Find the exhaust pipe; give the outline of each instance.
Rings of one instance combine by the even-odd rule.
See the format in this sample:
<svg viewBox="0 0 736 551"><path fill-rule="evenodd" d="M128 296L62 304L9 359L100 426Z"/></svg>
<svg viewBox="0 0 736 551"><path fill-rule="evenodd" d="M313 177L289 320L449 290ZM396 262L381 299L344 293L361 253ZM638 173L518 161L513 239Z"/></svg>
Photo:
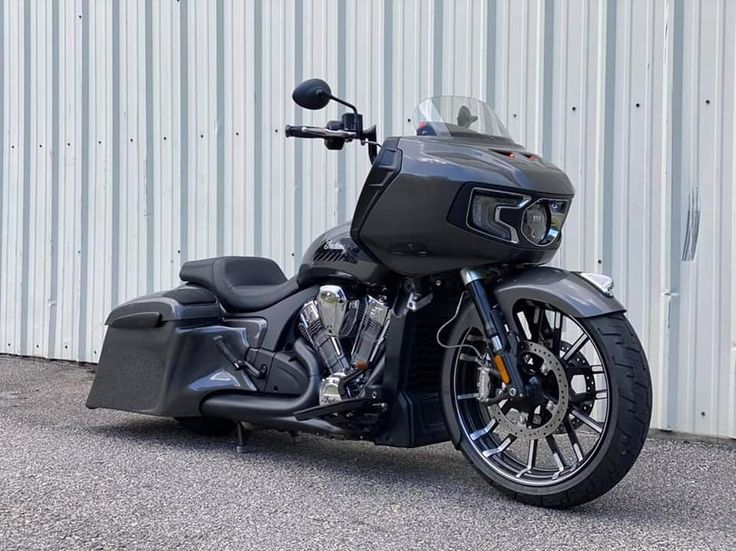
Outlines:
<svg viewBox="0 0 736 551"><path fill-rule="evenodd" d="M225 392L208 397L200 404L200 411L205 416L228 419L244 422L257 426L282 430L311 432L344 435L343 430L320 419L314 419L299 421L293 416L294 412L317 405L319 400L319 391L322 378L319 362L311 349L301 337L294 343L294 354L308 371L308 381L307 388L300 396L292 398L283 398L236 392Z"/></svg>

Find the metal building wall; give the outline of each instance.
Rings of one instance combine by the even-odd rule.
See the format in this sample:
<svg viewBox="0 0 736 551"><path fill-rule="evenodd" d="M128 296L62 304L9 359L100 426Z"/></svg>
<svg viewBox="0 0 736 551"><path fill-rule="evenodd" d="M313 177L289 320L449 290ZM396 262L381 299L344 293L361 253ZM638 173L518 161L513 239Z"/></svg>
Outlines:
<svg viewBox="0 0 736 551"><path fill-rule="evenodd" d="M293 84L312 75L328 79L337 93L358 103L383 136L411 132L408 116L419 99L435 94L464 94L488 99L516 138L565 169L579 190L557 262L567 268L610 273L648 352L655 383L655 427L736 438L736 240L734 187L736 147L736 0L523 0L195 0L4 0L0 5L0 352L96 362L104 334L104 318L111 307L132 297L176 284L179 265L187 259L223 254L255 254L273 257L291 273L313 236L350 216L368 165L365 152L354 145L339 153L327 152L318 142L283 139L285 123L318 123L337 116L336 107L315 114L296 109L289 97ZM693 262L681 261L689 221L700 211L698 249Z"/></svg>

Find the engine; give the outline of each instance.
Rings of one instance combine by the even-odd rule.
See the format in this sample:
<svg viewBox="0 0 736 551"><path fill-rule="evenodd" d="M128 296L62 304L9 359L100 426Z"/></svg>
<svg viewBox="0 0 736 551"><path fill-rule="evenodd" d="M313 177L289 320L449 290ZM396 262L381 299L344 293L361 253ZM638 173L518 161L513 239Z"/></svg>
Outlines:
<svg viewBox="0 0 736 551"><path fill-rule="evenodd" d="M329 373L322 382L320 396L320 404L328 404L342 400L345 396L344 382L348 380L356 380L364 373L373 368L387 331L390 320L390 307L384 298L377 298L369 295L350 299L342 287L335 285L323 285L320 289L316 298L304 304L300 314L299 327L317 353Z"/></svg>

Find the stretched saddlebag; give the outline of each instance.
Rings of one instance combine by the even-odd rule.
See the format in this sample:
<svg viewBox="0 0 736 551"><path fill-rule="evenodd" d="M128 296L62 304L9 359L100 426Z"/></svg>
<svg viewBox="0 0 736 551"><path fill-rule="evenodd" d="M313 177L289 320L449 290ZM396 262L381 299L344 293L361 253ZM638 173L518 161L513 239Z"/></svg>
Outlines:
<svg viewBox="0 0 736 551"><path fill-rule="evenodd" d="M108 328L94 382L86 404L90 408L106 408L164 416L182 416L199 415L199 404L205 394L221 389L240 389L245 383L241 374L233 370L227 359L217 348L217 337L221 337L238 357L244 358L251 341L259 339L263 331L255 321L242 327L227 327L222 325L221 308L214 294L201 286L185 285L173 290L140 297L113 309L106 322Z"/></svg>

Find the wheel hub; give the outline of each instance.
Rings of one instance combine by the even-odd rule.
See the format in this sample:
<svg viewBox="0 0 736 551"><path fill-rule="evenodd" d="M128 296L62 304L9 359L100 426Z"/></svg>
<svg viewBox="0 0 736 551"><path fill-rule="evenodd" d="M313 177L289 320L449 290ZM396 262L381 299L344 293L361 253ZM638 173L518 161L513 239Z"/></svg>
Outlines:
<svg viewBox="0 0 736 551"><path fill-rule="evenodd" d="M502 429L519 438L532 439L541 439L555 433L564 420L569 406L570 387L564 367L558 358L543 345L524 341L521 345L522 356L529 360L527 367L532 371L525 398L512 402L512 407L507 409L499 404L494 404L488 407L489 413Z"/></svg>

